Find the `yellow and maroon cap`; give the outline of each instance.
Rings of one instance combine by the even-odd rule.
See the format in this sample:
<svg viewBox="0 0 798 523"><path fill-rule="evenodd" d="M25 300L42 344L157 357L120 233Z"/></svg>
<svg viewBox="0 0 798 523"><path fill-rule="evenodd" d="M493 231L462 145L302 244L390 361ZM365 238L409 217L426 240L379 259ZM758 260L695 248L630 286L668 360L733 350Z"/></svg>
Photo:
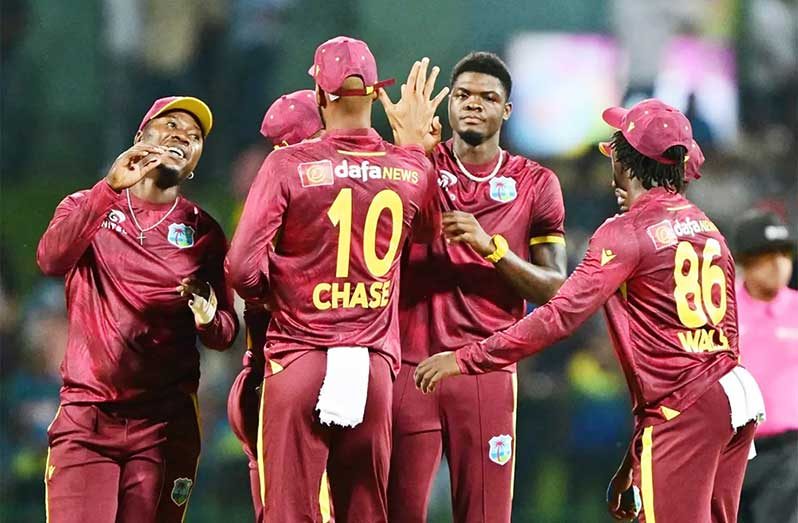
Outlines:
<svg viewBox="0 0 798 523"><path fill-rule="evenodd" d="M345 36L338 36L323 43L315 50L313 65L308 72L323 91L338 96L363 96L368 95L383 87L394 84L394 79L379 81L376 61L367 44L363 41ZM360 77L364 85L364 89L341 89L346 78L351 76Z"/></svg>
<svg viewBox="0 0 798 523"><path fill-rule="evenodd" d="M689 120L678 110L656 99L648 99L640 102L628 110L622 107L610 107L603 112L602 117L605 122L614 128L619 129L632 147L645 156L664 164L673 165L673 161L662 156L666 150L676 145L681 145L690 151L692 139L692 130Z"/></svg>
<svg viewBox="0 0 798 523"><path fill-rule="evenodd" d="M300 142L312 136L324 127L319 112L315 92L311 90L300 90L282 96L273 102L265 114L259 132L276 146L292 145Z"/></svg>
<svg viewBox="0 0 798 523"><path fill-rule="evenodd" d="M141 131L149 121L169 111L182 110L191 114L198 120L204 138L210 133L213 123L213 117L210 109L204 102L197 98L186 96L171 96L156 100L145 115L140 124L138 130Z"/></svg>

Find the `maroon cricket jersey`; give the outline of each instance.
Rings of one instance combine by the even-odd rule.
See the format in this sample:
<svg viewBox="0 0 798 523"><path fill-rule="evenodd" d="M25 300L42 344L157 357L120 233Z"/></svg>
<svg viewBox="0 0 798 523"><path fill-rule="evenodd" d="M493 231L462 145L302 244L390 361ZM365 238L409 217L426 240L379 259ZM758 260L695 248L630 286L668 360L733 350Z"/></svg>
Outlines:
<svg viewBox="0 0 798 523"><path fill-rule="evenodd" d="M403 269L400 317L404 362L415 365L432 354L461 347L467 343L481 340L502 329L509 327L525 314L525 302L492 265L465 243L447 243L441 235L430 244L413 244L406 249ZM458 210L473 214L488 235L500 234L506 238L510 249L523 260L530 261L530 244L550 242L563 243L565 213L559 181L552 171L531 160L502 151L497 159L484 166L466 167L475 176L488 177L499 160L502 164L495 176L486 181L474 181L459 169L452 152L452 139L436 147L432 157L440 185L437 195L438 204L442 212Z"/></svg>
<svg viewBox="0 0 798 523"><path fill-rule="evenodd" d="M267 335L267 356L285 366L310 349L338 346L363 346L384 355L397 373L399 367L398 288L400 251L421 208L426 206L434 191L436 180L429 161L420 147L397 147L385 141L372 129L330 130L321 138L282 148L267 157L249 193L228 257L232 284L244 299L267 302L273 313ZM271 243L277 234L276 247Z"/></svg>
<svg viewBox="0 0 798 523"><path fill-rule="evenodd" d="M199 377L199 354L196 347L197 334L205 346L220 350L230 347L236 336L239 323L232 306L232 294L225 282L223 264L227 241L219 225L193 202L179 196L175 209L156 227L144 233L145 238L139 241L139 231L132 219L125 193L117 193L102 179L92 189L73 193L60 203L38 246L37 263L45 275L66 277L66 300L69 323L68 346L60 369L64 384L61 391L62 403L93 402L123 402L169 398L176 392L193 393L197 389ZM186 300L175 290L182 278L194 276L211 284L218 299L217 313L211 323L197 327ZM173 204L153 204L131 196L132 208L140 225L146 228L162 219Z"/></svg>
<svg viewBox="0 0 798 523"><path fill-rule="evenodd" d="M683 196L656 187L643 195L626 214L610 218L593 234L586 256L553 299L513 326L479 343L472 344L456 354L462 372L479 373L496 369L538 352L568 335L605 303L610 334L633 397L635 416L654 422L669 419L688 407L721 377L737 365L739 357L733 260L725 240L711 220Z"/></svg>

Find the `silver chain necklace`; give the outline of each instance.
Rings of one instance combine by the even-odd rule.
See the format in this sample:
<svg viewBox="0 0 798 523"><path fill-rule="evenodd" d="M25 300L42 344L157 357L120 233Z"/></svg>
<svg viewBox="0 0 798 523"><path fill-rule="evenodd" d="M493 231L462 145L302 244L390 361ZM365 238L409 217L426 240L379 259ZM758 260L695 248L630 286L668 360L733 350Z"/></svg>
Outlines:
<svg viewBox="0 0 798 523"><path fill-rule="evenodd" d="M502 165L503 161L503 157L504 151L499 147L499 158L497 163L495 167L491 173L484 177L479 177L475 176L468 171L462 163L454 150L454 147L452 147L452 152L455 160L458 167L463 173L467 177L472 180L476 182L483 182L489 180L495 176L498 172Z"/></svg>
<svg viewBox="0 0 798 523"><path fill-rule="evenodd" d="M172 206L164 216L154 224L146 228L142 228L137 219L133 210L131 200L129 189L126 189L126 194L129 211L131 215L132 220L139 231L139 234L137 238L142 246L145 237L144 233L149 231L155 228L163 222L175 209L179 201L179 195L175 200Z"/></svg>

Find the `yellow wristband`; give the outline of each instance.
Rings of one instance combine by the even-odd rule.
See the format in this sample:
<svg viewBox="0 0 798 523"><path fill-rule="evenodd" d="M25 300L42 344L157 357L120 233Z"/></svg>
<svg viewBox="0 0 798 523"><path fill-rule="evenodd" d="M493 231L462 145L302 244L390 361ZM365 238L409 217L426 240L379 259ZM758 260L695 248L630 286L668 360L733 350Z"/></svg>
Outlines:
<svg viewBox="0 0 798 523"><path fill-rule="evenodd" d="M497 263L508 253L509 247L507 240L499 234L494 234L491 239L496 247L493 253L485 257L485 259L493 263Z"/></svg>

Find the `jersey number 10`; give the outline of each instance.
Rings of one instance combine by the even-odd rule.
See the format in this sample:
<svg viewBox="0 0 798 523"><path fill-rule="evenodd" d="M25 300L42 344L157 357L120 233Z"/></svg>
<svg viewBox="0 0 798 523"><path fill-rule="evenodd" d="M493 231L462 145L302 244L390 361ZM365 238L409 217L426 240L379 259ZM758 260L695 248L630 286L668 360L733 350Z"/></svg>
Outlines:
<svg viewBox="0 0 798 523"><path fill-rule="evenodd" d="M386 189L377 193L369 205L363 230L363 254L367 269L376 278L382 277L389 271L398 251L403 225L403 203L399 195L392 190ZM336 268L336 278L348 278L350 261L352 226L352 211L353 201L351 188L343 188L336 197L327 214L333 225L339 228L339 235ZM377 228L381 214L386 209L390 212L392 230L388 249L383 257L379 257L376 251L376 242Z"/></svg>
<svg viewBox="0 0 798 523"><path fill-rule="evenodd" d="M682 241L678 244L675 256L674 278L675 282L674 296L680 321L688 328L695 329L702 327L710 321L714 325L718 325L725 315L727 307L726 284L726 278L722 268L712 263L714 258L721 255L721 245L715 238L708 238L704 247L702 259L699 269L699 258L694 246L689 241ZM717 286L719 291L720 301L717 305L713 302L712 291ZM689 264L685 273L685 263Z"/></svg>

